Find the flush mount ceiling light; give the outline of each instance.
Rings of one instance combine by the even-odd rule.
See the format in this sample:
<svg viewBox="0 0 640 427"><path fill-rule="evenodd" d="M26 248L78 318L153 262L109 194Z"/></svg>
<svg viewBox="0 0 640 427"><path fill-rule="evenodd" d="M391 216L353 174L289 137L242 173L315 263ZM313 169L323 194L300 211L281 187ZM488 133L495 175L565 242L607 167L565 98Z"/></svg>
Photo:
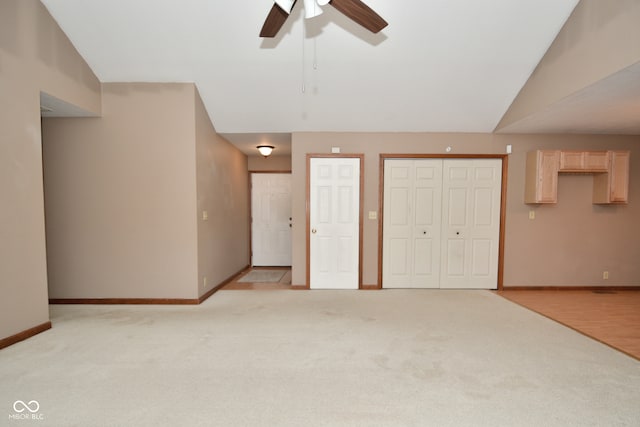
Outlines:
<svg viewBox="0 0 640 427"><path fill-rule="evenodd" d="M263 155L265 158L269 156L272 152L274 148L274 146L265 144L260 144L262 145L258 145L257 148L261 155Z"/></svg>
<svg viewBox="0 0 640 427"><path fill-rule="evenodd" d="M353 21L364 27L373 33L377 33L389 24L375 12L360 0L304 0L305 18L312 18L322 14L321 6L330 4ZM274 0L274 4L265 21L260 33L260 37L273 38L284 24L297 0Z"/></svg>

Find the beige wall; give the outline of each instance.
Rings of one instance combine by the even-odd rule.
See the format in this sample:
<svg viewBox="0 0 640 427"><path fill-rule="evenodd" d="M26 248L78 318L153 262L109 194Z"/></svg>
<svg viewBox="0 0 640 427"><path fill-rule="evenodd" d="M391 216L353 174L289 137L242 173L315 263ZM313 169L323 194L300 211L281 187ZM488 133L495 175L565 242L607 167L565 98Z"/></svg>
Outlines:
<svg viewBox="0 0 640 427"><path fill-rule="evenodd" d="M190 84L105 84L103 88L103 114L102 118L43 119L43 135L49 283L49 297L54 298L197 298L197 244L195 166L194 86Z"/></svg>
<svg viewBox="0 0 640 427"><path fill-rule="evenodd" d="M544 110L544 108L619 71L640 61L640 2L636 0L581 0L547 52L498 125L496 129L501 129L530 115Z"/></svg>
<svg viewBox="0 0 640 427"><path fill-rule="evenodd" d="M513 153L509 158L508 189L507 197L504 286L547 285L640 285L640 244L640 227L637 220L640 213L640 137L592 136L540 136L472 134L382 133L295 133L293 137L292 149L293 179L293 284L304 285L306 281L306 207L306 153L330 153L331 147L340 146L343 153L365 153L364 170L363 285L378 284L378 220L367 220L367 211L378 211L379 179L379 153L427 153L444 154L447 146L452 146L452 154L504 154L507 143L513 145ZM524 204L524 168L526 151L539 148L570 149L632 149L631 164L630 203L624 206L596 206L591 203L591 177L572 175L560 177L558 205L533 207ZM606 268L610 273L610 280L602 281L602 272ZM536 210L536 220L528 219L528 210Z"/></svg>
<svg viewBox="0 0 640 427"><path fill-rule="evenodd" d="M0 252L0 339L7 337L48 321L47 281L46 266L39 101L39 93L43 91L95 113L100 113L100 83L38 0L1 0L0 5L0 132Z"/></svg>
<svg viewBox="0 0 640 427"><path fill-rule="evenodd" d="M197 172L198 270L198 274L200 286L199 295L203 294L247 266L249 262L249 191L247 157L230 143L216 133L199 95L196 90L195 100ZM203 220L203 211L207 212L208 220Z"/></svg>
<svg viewBox="0 0 640 427"><path fill-rule="evenodd" d="M284 172L291 171L291 155L283 155L279 156L270 156L266 158L262 156L248 156L248 170L256 172L267 172L271 171Z"/></svg>
<svg viewBox="0 0 640 427"><path fill-rule="evenodd" d="M505 285L517 286L522 285L640 285L640 228L640 136L629 137L600 135L548 136L505 135L494 137L498 141L514 141L514 153L510 158L509 186L508 191L505 269ZM528 149L561 149L594 150L619 149L631 151L631 168L629 201L628 205L592 205L592 175L560 174L558 189L558 203L554 205L527 205L523 204L525 154ZM603 270L610 271L610 280L602 280ZM528 220L529 210L535 210L536 220Z"/></svg>

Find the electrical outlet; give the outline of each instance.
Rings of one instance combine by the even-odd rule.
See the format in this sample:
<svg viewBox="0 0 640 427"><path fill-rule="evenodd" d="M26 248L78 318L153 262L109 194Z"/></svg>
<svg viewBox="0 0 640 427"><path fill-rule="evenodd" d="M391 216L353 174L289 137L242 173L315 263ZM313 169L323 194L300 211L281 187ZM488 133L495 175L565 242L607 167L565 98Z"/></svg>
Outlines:
<svg viewBox="0 0 640 427"><path fill-rule="evenodd" d="M535 218L535 212L534 210L530 210L529 213L529 218L530 220L534 220Z"/></svg>
<svg viewBox="0 0 640 427"><path fill-rule="evenodd" d="M607 271L603 271L603 280L608 280L609 278L609 272Z"/></svg>
<svg viewBox="0 0 640 427"><path fill-rule="evenodd" d="M208 220L208 212L205 210L203 210L202 213L202 218L204 221Z"/></svg>

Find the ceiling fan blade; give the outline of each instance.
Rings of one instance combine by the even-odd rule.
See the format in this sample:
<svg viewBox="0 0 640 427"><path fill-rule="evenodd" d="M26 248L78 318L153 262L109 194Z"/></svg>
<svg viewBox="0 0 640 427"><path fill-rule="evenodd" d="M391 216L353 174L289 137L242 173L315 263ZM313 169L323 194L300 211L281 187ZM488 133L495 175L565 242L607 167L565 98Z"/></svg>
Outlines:
<svg viewBox="0 0 640 427"><path fill-rule="evenodd" d="M357 23L374 33L377 33L388 25L388 23L374 11L361 1L359 0L330 0L329 3L339 11Z"/></svg>
<svg viewBox="0 0 640 427"><path fill-rule="evenodd" d="M289 15L286 11L284 11L281 7L274 3L266 19L260 32L260 37L269 38L274 38L285 22ZM295 1L292 3L295 4Z"/></svg>

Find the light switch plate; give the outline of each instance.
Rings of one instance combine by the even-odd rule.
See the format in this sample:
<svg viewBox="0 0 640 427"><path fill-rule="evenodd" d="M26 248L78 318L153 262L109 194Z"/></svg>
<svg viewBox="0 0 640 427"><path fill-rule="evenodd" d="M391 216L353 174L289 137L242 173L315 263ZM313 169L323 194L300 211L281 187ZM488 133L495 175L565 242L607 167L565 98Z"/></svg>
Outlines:
<svg viewBox="0 0 640 427"><path fill-rule="evenodd" d="M530 220L534 220L535 218L535 212L534 210L530 210L529 213L529 218Z"/></svg>
<svg viewBox="0 0 640 427"><path fill-rule="evenodd" d="M368 218L371 220L373 220L377 219L377 211L369 211L368 214Z"/></svg>
<svg viewBox="0 0 640 427"><path fill-rule="evenodd" d="M208 213L205 209L202 213L202 218L204 221L208 220Z"/></svg>

